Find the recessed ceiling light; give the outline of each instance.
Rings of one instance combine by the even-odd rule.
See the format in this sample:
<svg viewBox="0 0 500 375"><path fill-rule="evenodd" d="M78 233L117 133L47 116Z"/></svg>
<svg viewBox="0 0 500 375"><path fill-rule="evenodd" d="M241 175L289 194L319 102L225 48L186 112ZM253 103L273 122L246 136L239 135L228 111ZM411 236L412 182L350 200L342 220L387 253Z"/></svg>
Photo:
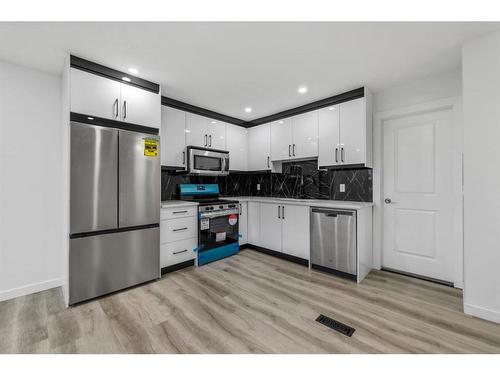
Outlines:
<svg viewBox="0 0 500 375"><path fill-rule="evenodd" d="M307 92L308 90L308 88L304 86L298 88L298 93L303 94Z"/></svg>
<svg viewBox="0 0 500 375"><path fill-rule="evenodd" d="M247 107L243 110L247 113L248 113L252 112L252 108L251 107Z"/></svg>
<svg viewBox="0 0 500 375"><path fill-rule="evenodd" d="M131 79L128 77L122 77L122 80L127 82L131 82Z"/></svg>
<svg viewBox="0 0 500 375"><path fill-rule="evenodd" d="M138 69L130 67L129 69L128 67L128 71L132 74L136 74L140 73L138 71Z"/></svg>
<svg viewBox="0 0 500 375"><path fill-rule="evenodd" d="M94 117L87 117L88 120L94 120Z"/></svg>

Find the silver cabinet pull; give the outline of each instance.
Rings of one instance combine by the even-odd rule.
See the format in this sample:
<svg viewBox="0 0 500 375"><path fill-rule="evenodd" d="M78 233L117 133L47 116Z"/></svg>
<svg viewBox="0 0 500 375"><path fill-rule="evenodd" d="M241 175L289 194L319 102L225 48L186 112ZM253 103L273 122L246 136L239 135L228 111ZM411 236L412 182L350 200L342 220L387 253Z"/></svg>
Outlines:
<svg viewBox="0 0 500 375"><path fill-rule="evenodd" d="M288 149L289 153L289 157L291 157L291 145L289 145L289 151Z"/></svg>
<svg viewBox="0 0 500 375"><path fill-rule="evenodd" d="M183 157L182 160L182 164L185 165L185 158L186 154L184 150L182 153Z"/></svg>
<svg viewBox="0 0 500 375"><path fill-rule="evenodd" d="M292 147L293 152L293 156L297 156L295 154L295 149L296 145L294 143L293 145L293 149Z"/></svg>
<svg viewBox="0 0 500 375"><path fill-rule="evenodd" d="M338 148L335 148L335 162L338 163Z"/></svg>
<svg viewBox="0 0 500 375"><path fill-rule="evenodd" d="M278 218L282 218L280 216L280 207L282 206L278 206Z"/></svg>
<svg viewBox="0 0 500 375"><path fill-rule="evenodd" d="M123 120L125 120L127 116L127 104L126 100L124 100L123 105Z"/></svg>
<svg viewBox="0 0 500 375"><path fill-rule="evenodd" d="M204 145L206 148L207 144L207 136L205 133L204 138Z"/></svg>
<svg viewBox="0 0 500 375"><path fill-rule="evenodd" d="M282 219L285 219L285 206L282 206Z"/></svg>
<svg viewBox="0 0 500 375"><path fill-rule="evenodd" d="M189 229L186 227L183 228L173 229L173 232L183 231Z"/></svg>
<svg viewBox="0 0 500 375"><path fill-rule="evenodd" d="M342 146L341 151L341 161L344 162L344 149Z"/></svg>
<svg viewBox="0 0 500 375"><path fill-rule="evenodd" d="M189 212L186 210L182 210L184 211L174 211L173 214L179 214L185 213Z"/></svg>
<svg viewBox="0 0 500 375"><path fill-rule="evenodd" d="M113 103L113 115L115 119L118 117L118 97Z"/></svg>
<svg viewBox="0 0 500 375"><path fill-rule="evenodd" d="M188 251L186 248L185 250L174 252L173 251L173 255L175 255L187 252Z"/></svg>
<svg viewBox="0 0 500 375"><path fill-rule="evenodd" d="M209 147L212 147L212 135L209 135Z"/></svg>
<svg viewBox="0 0 500 375"><path fill-rule="evenodd" d="M267 168L270 168L270 156L267 156Z"/></svg>

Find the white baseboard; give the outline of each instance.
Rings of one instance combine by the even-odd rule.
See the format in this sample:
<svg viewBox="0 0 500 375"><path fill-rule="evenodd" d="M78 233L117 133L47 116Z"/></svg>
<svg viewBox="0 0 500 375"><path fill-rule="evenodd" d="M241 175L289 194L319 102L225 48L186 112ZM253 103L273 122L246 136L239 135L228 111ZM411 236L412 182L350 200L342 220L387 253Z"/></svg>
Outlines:
<svg viewBox="0 0 500 375"><path fill-rule="evenodd" d="M22 296L42 291L61 286L63 285L63 278L58 278L54 279L36 283L30 284L20 287L2 291L0 291L0 301L2 301Z"/></svg>
<svg viewBox="0 0 500 375"><path fill-rule="evenodd" d="M483 319L497 323L500 323L500 311L491 310L483 307L478 306L465 303L464 304L464 313L470 315Z"/></svg>

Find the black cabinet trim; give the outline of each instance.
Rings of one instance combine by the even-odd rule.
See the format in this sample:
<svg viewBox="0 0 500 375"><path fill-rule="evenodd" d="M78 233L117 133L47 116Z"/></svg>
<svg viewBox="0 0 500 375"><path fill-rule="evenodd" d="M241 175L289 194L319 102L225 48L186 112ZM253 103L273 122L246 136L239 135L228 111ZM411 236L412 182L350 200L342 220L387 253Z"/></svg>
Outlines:
<svg viewBox="0 0 500 375"><path fill-rule="evenodd" d="M70 121L84 123L94 125L125 130L155 135L159 135L159 129L130 123L102 118L91 115L88 115L72 112L70 114Z"/></svg>
<svg viewBox="0 0 500 375"><path fill-rule="evenodd" d="M173 272L184 268L190 267L195 265L195 260L193 259L191 260L190 260L162 268L161 270L161 274L162 276L167 273Z"/></svg>
<svg viewBox="0 0 500 375"><path fill-rule="evenodd" d="M121 83L137 87L153 92L157 94L160 92L160 88L159 84L154 83L135 76L128 73L125 73L96 63L71 55L70 58L70 67L85 71L111 79L121 82ZM122 80L122 77L128 77L130 80L130 82Z"/></svg>
<svg viewBox="0 0 500 375"><path fill-rule="evenodd" d="M217 120L229 123L236 125L245 127L245 121L240 119L229 116L213 111L200 107L196 106L168 97L162 96L161 101L162 105L170 107L188 112L207 117Z"/></svg>
<svg viewBox="0 0 500 375"><path fill-rule="evenodd" d="M196 106L171 98L162 96L162 105L174 108L188 112L211 118L247 128L275 121L307 112L348 101L364 97L365 93L364 86L356 89L333 96L310 103L294 108L279 112L274 114L249 121L246 121Z"/></svg>
<svg viewBox="0 0 500 375"><path fill-rule="evenodd" d="M242 247L251 249L279 258L299 264L304 266L308 266L308 260L306 259L279 252L269 249L251 244L246 244Z"/></svg>

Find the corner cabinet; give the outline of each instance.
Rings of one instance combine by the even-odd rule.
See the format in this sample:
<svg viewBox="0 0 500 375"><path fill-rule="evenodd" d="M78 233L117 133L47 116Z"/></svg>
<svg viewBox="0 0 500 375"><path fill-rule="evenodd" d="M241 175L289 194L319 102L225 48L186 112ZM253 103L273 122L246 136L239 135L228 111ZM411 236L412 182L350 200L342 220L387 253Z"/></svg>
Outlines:
<svg viewBox="0 0 500 375"><path fill-rule="evenodd" d="M324 108L319 111L319 142L318 165L320 167L348 166L363 167L372 167L372 121L371 98L370 93L365 90L365 96L360 98Z"/></svg>
<svg viewBox="0 0 500 375"><path fill-rule="evenodd" d="M248 171L256 171L271 170L271 127L269 123L248 128Z"/></svg>
<svg viewBox="0 0 500 375"><path fill-rule="evenodd" d="M246 128L239 126L230 124L226 124L226 142L227 146L226 148L229 153L229 167L230 171L248 171L248 131Z"/></svg>
<svg viewBox="0 0 500 375"><path fill-rule="evenodd" d="M186 114L184 111L175 109L170 107L162 106L161 113L162 114L160 135L162 141L161 146L161 165L171 167L186 168L186 153L185 149L186 143L185 135L186 127Z"/></svg>
<svg viewBox="0 0 500 375"><path fill-rule="evenodd" d="M74 68L70 68L70 111L81 114L98 117L105 119L125 122L159 129L161 122L161 98L160 94L156 93L108 78Z"/></svg>

